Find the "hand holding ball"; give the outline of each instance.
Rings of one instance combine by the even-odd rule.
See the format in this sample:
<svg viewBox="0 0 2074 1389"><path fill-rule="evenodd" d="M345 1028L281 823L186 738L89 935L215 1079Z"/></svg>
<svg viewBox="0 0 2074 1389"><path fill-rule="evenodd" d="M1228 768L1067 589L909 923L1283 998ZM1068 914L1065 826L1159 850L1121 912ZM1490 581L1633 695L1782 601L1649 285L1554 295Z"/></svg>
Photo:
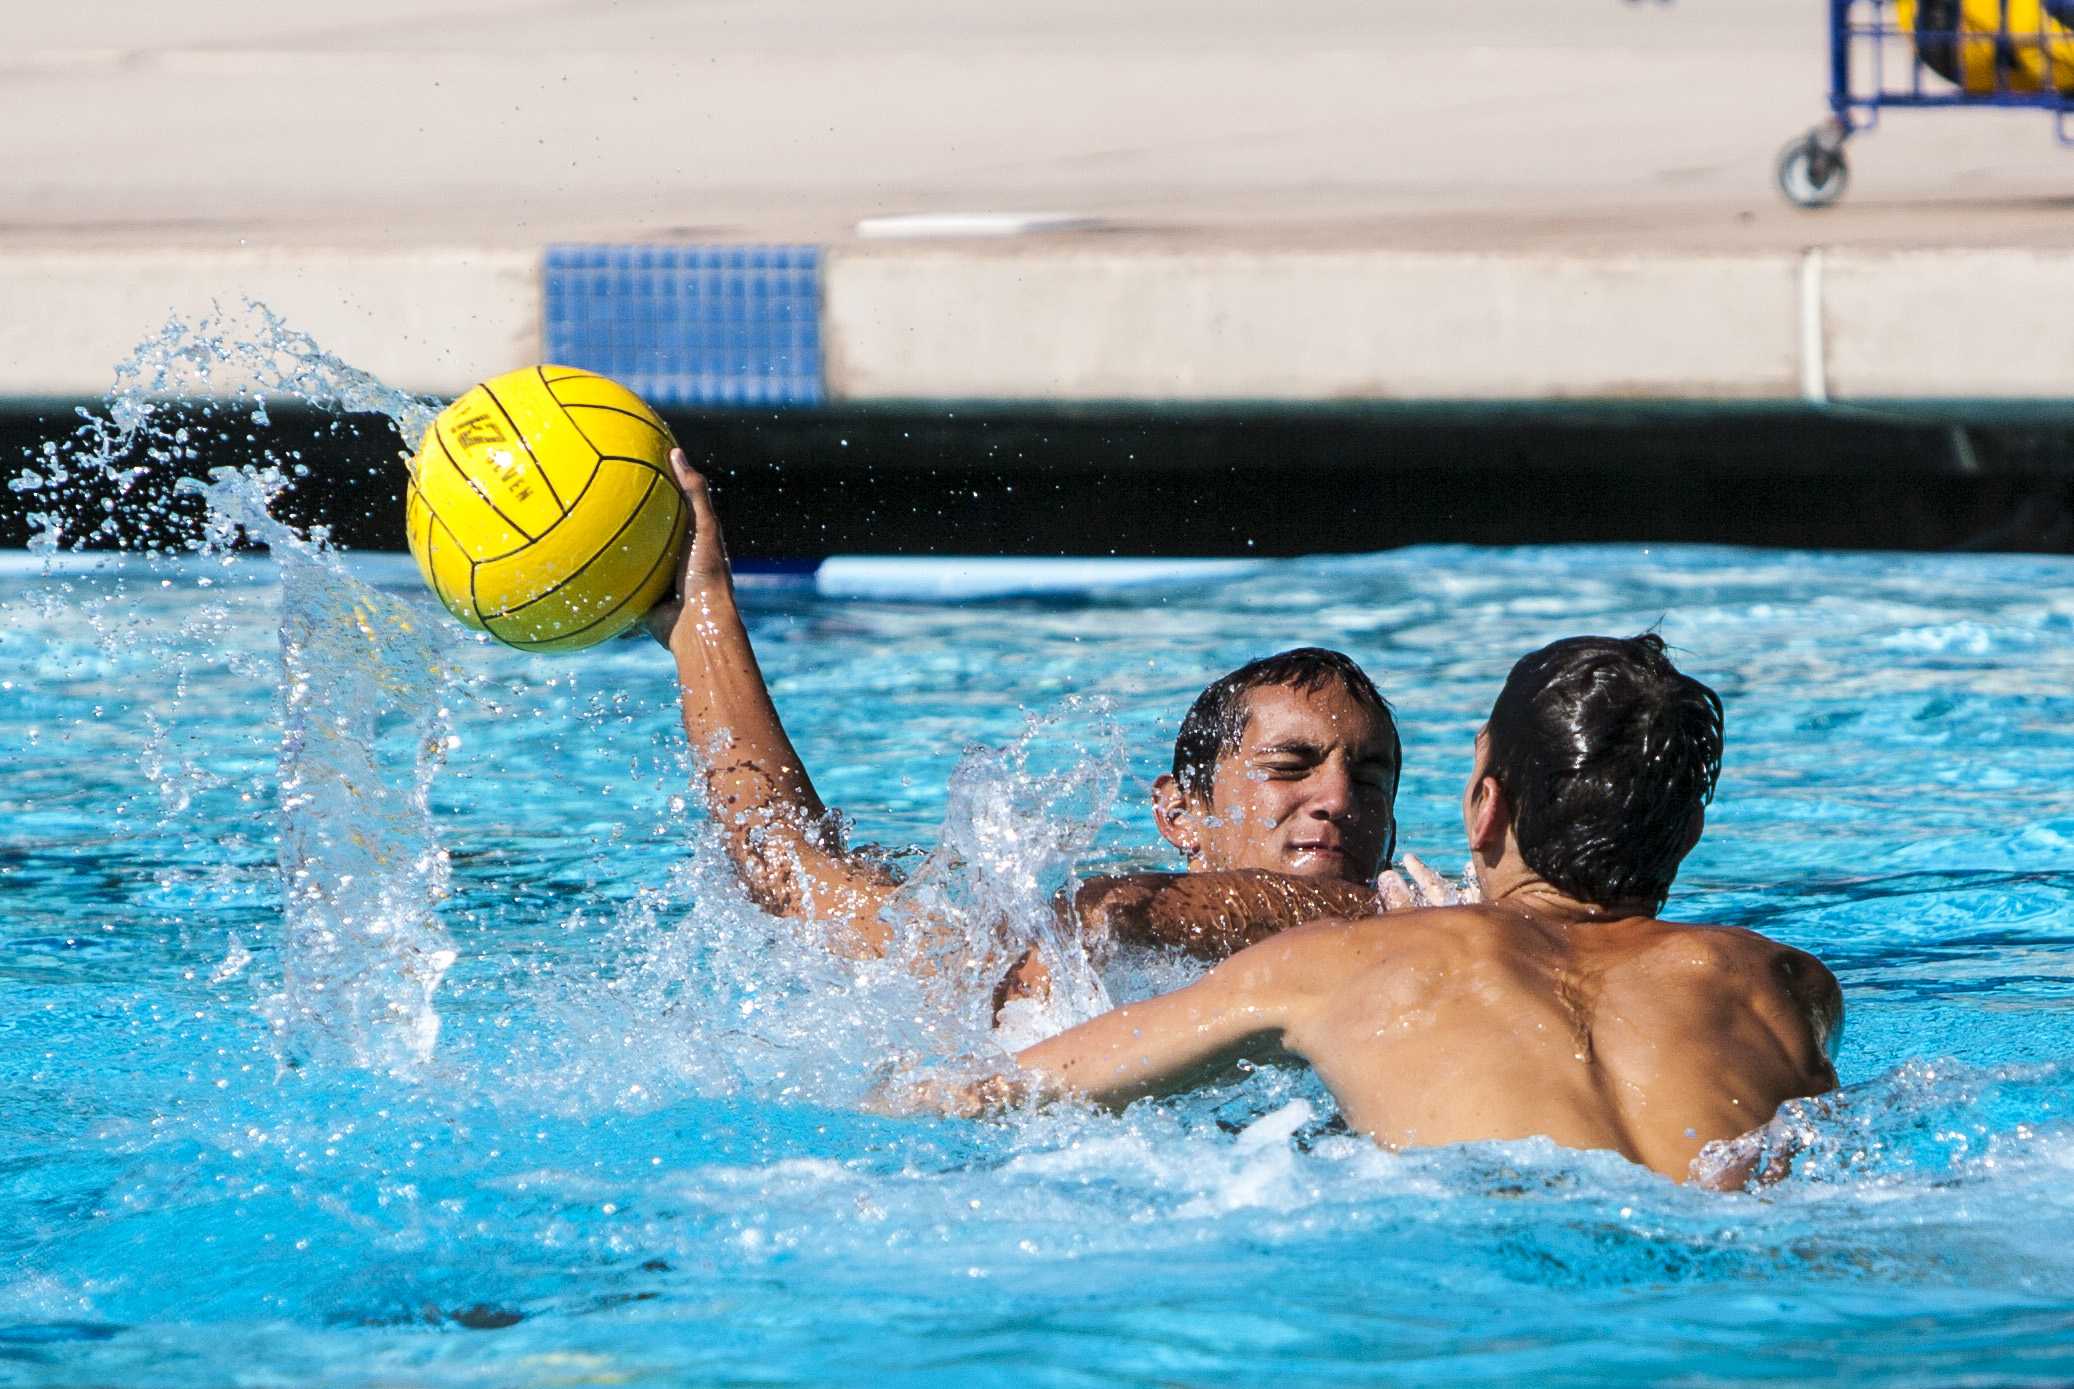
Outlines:
<svg viewBox="0 0 2074 1389"><path fill-rule="evenodd" d="M663 421L633 393L602 375L551 364L509 372L470 389L438 416L409 465L406 516L409 545L427 584L457 619L515 648L532 651L574 651L610 639L634 624L671 590L687 510L667 459L675 443Z"/></svg>

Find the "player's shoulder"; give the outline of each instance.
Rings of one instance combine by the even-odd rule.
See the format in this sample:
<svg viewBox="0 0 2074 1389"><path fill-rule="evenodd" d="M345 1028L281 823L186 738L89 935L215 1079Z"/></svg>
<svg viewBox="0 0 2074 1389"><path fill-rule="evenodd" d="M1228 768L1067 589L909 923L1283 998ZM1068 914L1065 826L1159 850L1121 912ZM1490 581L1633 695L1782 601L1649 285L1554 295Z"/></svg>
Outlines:
<svg viewBox="0 0 2074 1389"><path fill-rule="evenodd" d="M1823 993L1836 988L1833 976L1814 955L1746 928L1706 924L1658 923L1661 928L1636 952L1657 972L1735 977L1753 983L1771 983L1798 997Z"/></svg>
<svg viewBox="0 0 2074 1389"><path fill-rule="evenodd" d="M1659 922L1635 952L1657 965L1701 970L1746 968L1763 961L1778 945L1748 928L1707 924Z"/></svg>
<svg viewBox="0 0 2074 1389"><path fill-rule="evenodd" d="M1451 906L1399 909L1336 922L1321 922L1316 925L1336 927L1351 937L1371 944L1388 944L1399 948L1430 941L1459 943L1471 939L1494 937L1518 920L1517 916L1476 903Z"/></svg>
<svg viewBox="0 0 2074 1389"><path fill-rule="evenodd" d="M1460 919L1468 908L1432 908L1375 915L1323 918L1283 929L1236 954L1222 968L1233 974L1268 975L1317 987L1337 987L1377 967L1404 968L1428 957L1463 956L1463 932L1474 925Z"/></svg>
<svg viewBox="0 0 2074 1389"><path fill-rule="evenodd" d="M1659 998L1675 998L1743 1010L1779 1029L1782 1036L1805 1036L1808 1046L1799 1063L1826 1086L1836 1083L1829 1065L1842 1032L1844 997L1835 975L1813 954L1743 928L1679 926L1649 947L1655 968L1648 970L1650 990Z"/></svg>
<svg viewBox="0 0 2074 1389"><path fill-rule="evenodd" d="M1243 948L1212 970L1212 975L1235 981L1260 982L1269 979L1300 981L1325 977L1344 969L1368 950L1364 921L1348 918L1326 918L1290 926Z"/></svg>
<svg viewBox="0 0 2074 1389"><path fill-rule="evenodd" d="M1347 924L1348 933L1357 941L1360 954L1366 961L1404 972L1430 968L1453 976L1483 964L1500 964L1516 960L1524 950L1530 953L1542 944L1541 938L1527 927L1518 913L1479 904L1396 911Z"/></svg>

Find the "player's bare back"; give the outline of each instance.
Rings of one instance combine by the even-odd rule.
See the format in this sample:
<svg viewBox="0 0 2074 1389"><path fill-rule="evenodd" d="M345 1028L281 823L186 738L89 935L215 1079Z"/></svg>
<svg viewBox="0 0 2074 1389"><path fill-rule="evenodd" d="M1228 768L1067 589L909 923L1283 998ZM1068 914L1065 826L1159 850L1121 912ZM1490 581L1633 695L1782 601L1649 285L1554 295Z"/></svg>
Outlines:
<svg viewBox="0 0 2074 1389"><path fill-rule="evenodd" d="M1292 1011L1281 1045L1310 1062L1339 1100L1349 1124L1391 1146L1426 1146L1468 1140L1544 1135L1570 1147L1611 1149L1668 1175L1684 1176L1704 1143L1737 1135L1768 1119L1783 1101L1834 1087L1826 1036L1841 1008L1833 979L1814 958L1746 931L1648 919L1558 921L1497 905L1422 911L1304 929L1307 972L1339 981L1309 1007Z"/></svg>

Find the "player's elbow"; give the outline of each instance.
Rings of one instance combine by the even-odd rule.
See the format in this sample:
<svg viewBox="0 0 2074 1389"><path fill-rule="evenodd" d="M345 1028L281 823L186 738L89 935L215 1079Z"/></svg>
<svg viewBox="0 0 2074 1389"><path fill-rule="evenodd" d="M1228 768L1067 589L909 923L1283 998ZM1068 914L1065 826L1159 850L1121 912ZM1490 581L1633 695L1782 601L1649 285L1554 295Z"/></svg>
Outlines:
<svg viewBox="0 0 2074 1389"><path fill-rule="evenodd" d="M1105 944L1136 935L1147 904L1156 888L1143 875L1090 878L1071 892L1070 903L1064 890L1053 901L1062 919L1070 916L1083 940L1091 944Z"/></svg>
<svg viewBox="0 0 2074 1389"><path fill-rule="evenodd" d="M1119 879L1098 877L1089 879L1071 890L1061 889L1053 899L1054 912L1060 919L1074 922L1085 937L1106 937L1111 934Z"/></svg>

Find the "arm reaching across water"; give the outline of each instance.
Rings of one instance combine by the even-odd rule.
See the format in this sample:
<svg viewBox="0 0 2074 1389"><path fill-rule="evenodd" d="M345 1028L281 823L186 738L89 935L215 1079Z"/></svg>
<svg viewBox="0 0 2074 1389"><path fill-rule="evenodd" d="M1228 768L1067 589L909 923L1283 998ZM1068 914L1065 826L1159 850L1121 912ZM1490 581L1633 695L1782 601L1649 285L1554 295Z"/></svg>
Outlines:
<svg viewBox="0 0 2074 1389"><path fill-rule="evenodd" d="M1174 948L1204 961L1220 961L1292 927L1329 917L1362 917L1388 910L1379 890L1338 879L1306 878L1260 868L1183 873L1141 873L1088 879L1073 893L1069 908L1063 892L1053 904L1062 929L1076 931L1083 946L1097 961L1114 942ZM1011 1000L1045 997L1050 987L1050 975L1033 946L1009 971L996 987L992 1003L997 1016Z"/></svg>
<svg viewBox="0 0 2074 1389"><path fill-rule="evenodd" d="M1016 1061L1041 1095L1082 1096L1104 1106L1119 1108L1141 1098L1187 1089L1218 1077L1242 1059L1268 1059L1281 1053L1292 1001L1273 963L1242 952L1195 983L1167 995L1119 1008L1019 1052ZM1252 948L1286 957L1287 942L1273 942Z"/></svg>
<svg viewBox="0 0 2074 1389"><path fill-rule="evenodd" d="M1184 874L1147 873L1089 879L1074 895L1074 908L1086 938L1173 947L1203 959L1221 960L1289 928L1326 917L1367 916L1383 910L1383 899L1376 889L1336 879L1306 878L1257 868Z"/></svg>
<svg viewBox="0 0 2074 1389"><path fill-rule="evenodd" d="M1133 945L1170 945L1202 960L1225 960L1271 935L1329 916L1367 916L1422 906L1455 906L1476 900L1475 891L1457 887L1411 854L1405 854L1403 875L1392 869L1373 887L1330 877L1303 877L1259 869L1229 869L1220 873L1138 873L1089 879L1073 896L1072 908L1088 941L1127 941Z"/></svg>
<svg viewBox="0 0 2074 1389"><path fill-rule="evenodd" d="M972 1117L1033 1100L1078 1097L1115 1109L1142 1098L1173 1093L1218 1079L1241 1060L1275 1060L1294 1053L1284 1039L1307 1023L1319 1002L1329 995L1345 953L1346 923L1328 922L1294 928L1239 952L1190 986L1142 1002L1125 1005L1018 1052L1018 1072L954 1088L926 1086L911 1093L906 1105Z"/></svg>
<svg viewBox="0 0 2074 1389"><path fill-rule="evenodd" d="M680 556L676 596L658 605L646 618L647 631L670 651L676 664L684 725L695 754L702 760L708 811L726 835L728 851L753 900L774 915L846 922L848 937L830 942L843 953L882 954L891 933L878 914L897 882L889 872L849 852L778 717L737 607L722 534L704 477L690 467L681 449L671 451L670 466L689 504L693 527Z"/></svg>
<svg viewBox="0 0 2074 1389"><path fill-rule="evenodd" d="M1073 905L1085 937L1092 942L1115 941L1178 948L1202 959L1221 960L1288 928L1329 917L1363 917L1401 909L1460 904L1477 898L1444 878L1413 855L1405 855L1403 872L1386 871L1375 887L1329 878L1304 877L1257 869L1172 874L1146 873L1089 879L1075 894Z"/></svg>

